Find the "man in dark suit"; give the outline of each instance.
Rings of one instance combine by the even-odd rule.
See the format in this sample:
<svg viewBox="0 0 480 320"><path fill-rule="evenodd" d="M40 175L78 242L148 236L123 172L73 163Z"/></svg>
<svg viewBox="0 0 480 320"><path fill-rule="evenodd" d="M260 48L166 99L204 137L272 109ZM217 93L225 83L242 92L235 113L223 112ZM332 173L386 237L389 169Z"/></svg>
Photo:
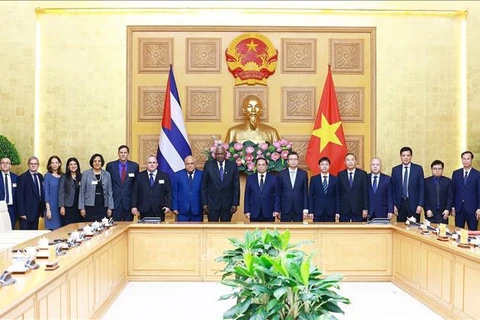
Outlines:
<svg viewBox="0 0 480 320"><path fill-rule="evenodd" d="M157 160L155 156L149 156L147 159L147 169L139 173L136 178L133 189L132 198L132 215L139 215L141 220L145 217L160 217L162 221L165 221L165 213L170 211L172 200L172 191L170 178L167 174L161 171L157 170L158 166Z"/></svg>
<svg viewBox="0 0 480 320"><path fill-rule="evenodd" d="M320 174L311 177L309 188L309 216L315 222L335 222L335 220L339 218L339 200L338 179L336 176L329 174L330 164L330 159L327 157L320 158L318 163L320 170Z"/></svg>
<svg viewBox="0 0 480 320"><path fill-rule="evenodd" d="M223 222L230 222L233 214L237 211L237 206L239 205L240 189L238 170L236 163L232 161L225 161L226 152L224 146L218 146L215 151L215 159L206 162L204 168L202 178L202 203L204 213L208 215L209 222L218 222L219 220Z"/></svg>
<svg viewBox="0 0 480 320"><path fill-rule="evenodd" d="M290 151L287 159L288 167L280 172L279 176L280 194L280 208L281 222L302 222L304 215L308 214L308 176L306 172L298 167L299 156L296 152Z"/></svg>
<svg viewBox="0 0 480 320"><path fill-rule="evenodd" d="M391 176L393 185L394 201L394 212L397 217L397 222L405 222L407 218L412 216L416 218L417 221L420 221L420 216L424 202L424 172L421 166L411 162L413 152L410 147L402 147L400 150L400 154L401 164L392 168L392 172Z"/></svg>
<svg viewBox="0 0 480 320"><path fill-rule="evenodd" d="M29 169L18 177L17 188L17 217L19 218L21 230L38 230L39 217L44 215L45 207L43 183L43 176L38 172L39 162L38 157L33 156L28 159L28 165Z"/></svg>
<svg viewBox="0 0 480 320"><path fill-rule="evenodd" d="M18 176L14 173L10 172L11 166L11 160L7 157L0 159L1 173L2 171L0 182L0 199L6 202L10 218L12 229L13 231L15 228L15 224L17 219L15 211L16 202L16 198L17 182Z"/></svg>
<svg viewBox="0 0 480 320"><path fill-rule="evenodd" d="M118 155L119 159L108 163L105 169L110 173L112 184L113 196L114 204L113 217L115 221L133 221L133 216L131 212L131 200L135 178L139 171L139 165L135 162L128 160L129 151L129 147L125 145L121 145L118 149Z"/></svg>
<svg viewBox="0 0 480 320"><path fill-rule="evenodd" d="M432 174L433 175L425 179L425 214L427 219L431 222L448 224L448 218L453 201L453 189L451 179L443 176L444 163L439 160L434 160L431 165Z"/></svg>
<svg viewBox="0 0 480 320"><path fill-rule="evenodd" d="M367 173L363 170L356 168L357 163L356 156L352 153L347 153L345 159L347 169L346 169L338 173L340 202L340 216L339 218L340 222L361 222L368 217L368 186Z"/></svg>
<svg viewBox="0 0 480 320"><path fill-rule="evenodd" d="M184 159L185 168L175 173L173 181L173 197L172 210L177 216L177 221L182 222L203 222L203 215L201 201L201 184L203 171L196 169L196 162L193 156L189 155Z"/></svg>
<svg viewBox="0 0 480 320"><path fill-rule="evenodd" d="M279 213L280 207L277 177L267 172L267 160L263 158L256 159L256 173L248 176L246 183L244 201L244 208L245 216L252 222L274 222Z"/></svg>
<svg viewBox="0 0 480 320"><path fill-rule="evenodd" d="M478 220L480 217L480 172L471 166L474 156L471 151L466 151L461 154L463 168L454 171L452 175L453 193L453 200L452 215L455 216L455 225L458 227L465 228L465 222L467 222L469 230L477 230L478 224Z"/></svg>
<svg viewBox="0 0 480 320"><path fill-rule="evenodd" d="M382 165L381 159L375 157L371 161L371 173L368 174L367 179L369 183L369 211L368 211L370 219L379 218L386 218L391 219L393 216L393 187L390 176L381 173Z"/></svg>

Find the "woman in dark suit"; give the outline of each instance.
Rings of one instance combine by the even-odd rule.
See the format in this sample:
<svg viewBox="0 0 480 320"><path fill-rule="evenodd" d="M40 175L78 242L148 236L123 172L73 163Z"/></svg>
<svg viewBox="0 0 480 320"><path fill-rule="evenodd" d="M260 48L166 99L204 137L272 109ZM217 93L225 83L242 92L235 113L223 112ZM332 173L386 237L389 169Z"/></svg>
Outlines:
<svg viewBox="0 0 480 320"><path fill-rule="evenodd" d="M66 162L65 175L62 175L60 179L59 194L59 200L60 214L62 225L63 226L73 223L77 223L83 221L78 208L81 173L79 161L74 157L70 157Z"/></svg>
<svg viewBox="0 0 480 320"><path fill-rule="evenodd" d="M82 175L79 196L79 207L81 215L88 222L100 220L105 217L110 217L114 208L112 185L110 173L102 169L105 163L103 156L100 154L94 154L91 158L89 162L92 168L85 171Z"/></svg>

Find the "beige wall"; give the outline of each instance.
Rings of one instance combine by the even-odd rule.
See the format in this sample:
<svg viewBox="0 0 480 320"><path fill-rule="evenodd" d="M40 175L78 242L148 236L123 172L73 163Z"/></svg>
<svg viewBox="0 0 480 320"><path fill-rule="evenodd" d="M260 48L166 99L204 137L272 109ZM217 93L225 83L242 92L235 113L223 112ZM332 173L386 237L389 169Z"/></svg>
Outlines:
<svg viewBox="0 0 480 320"><path fill-rule="evenodd" d="M11 114L10 121L1 120L0 131L16 144L23 159L36 152L44 165L50 154L56 153L64 160L71 155L77 155L85 170L90 154L100 151L107 160L116 158L116 147L126 141L126 25L220 25L352 26L377 27L377 96L376 145L377 155L384 159L384 171L388 172L398 161L398 149L405 144L414 148L414 161L428 167L432 160L439 158L445 161L447 175L460 164L459 154L465 146L478 153L480 146L475 121L480 115L478 85L480 64L479 57L480 4L473 2L383 2L296 2L294 7L306 10L284 10L278 7L291 6L291 2L275 4L276 9L225 9L225 2L208 4L221 8L209 10L180 8L206 6L198 4L148 2L144 3L120 2L54 2L0 3L0 104L1 114ZM35 8L57 8L66 6L82 8L97 6L116 7L118 10L50 10L35 12ZM34 138L35 122L35 78L38 74L38 133ZM468 140L462 139L462 114L468 115ZM165 7L174 5L180 9L118 9L136 5L138 7ZM462 74L462 38L466 43L466 74ZM35 50L40 53L39 73L35 73ZM391 9L395 11L349 11L356 8L371 9ZM434 10L428 12L402 11L397 9L420 10ZM34 45L37 31L40 36L39 46ZM466 89L466 102L462 102L462 89ZM255 3L268 8L272 3ZM468 10L466 21L463 14L462 10ZM324 79L320 79L319 87L323 86ZM245 4L237 2L235 6L240 7ZM462 103L466 106L466 110L462 112ZM34 149L34 139L39 149ZM317 10L322 8L339 10ZM17 171L26 167L24 163Z"/></svg>

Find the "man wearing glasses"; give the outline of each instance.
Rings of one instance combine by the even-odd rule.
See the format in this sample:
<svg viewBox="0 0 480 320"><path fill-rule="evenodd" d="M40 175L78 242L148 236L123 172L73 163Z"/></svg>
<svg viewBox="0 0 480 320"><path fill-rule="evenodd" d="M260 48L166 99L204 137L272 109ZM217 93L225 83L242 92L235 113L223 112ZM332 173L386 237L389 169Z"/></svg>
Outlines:
<svg viewBox="0 0 480 320"><path fill-rule="evenodd" d="M453 202L453 191L452 182L450 178L443 176L444 163L439 160L434 160L431 165L432 174L433 175L425 179L425 215L428 220L433 223L441 223L448 224L448 218Z"/></svg>
<svg viewBox="0 0 480 320"><path fill-rule="evenodd" d="M17 195L17 215L19 219L21 230L38 230L39 217L44 215L45 207L43 183L43 178L42 174L38 173L39 161L37 157L33 156L28 159L28 170L19 176L18 180Z"/></svg>
<svg viewBox="0 0 480 320"><path fill-rule="evenodd" d="M306 172L298 167L299 157L297 153L292 151L288 154L287 161L289 167L280 172L279 178L280 192L280 218L281 222L303 222L303 216L308 214L308 177Z"/></svg>

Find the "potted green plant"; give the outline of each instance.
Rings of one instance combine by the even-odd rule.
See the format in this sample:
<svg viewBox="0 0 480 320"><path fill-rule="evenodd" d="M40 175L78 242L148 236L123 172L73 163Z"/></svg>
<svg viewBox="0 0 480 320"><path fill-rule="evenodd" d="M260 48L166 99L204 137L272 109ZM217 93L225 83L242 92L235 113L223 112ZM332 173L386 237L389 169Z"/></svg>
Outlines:
<svg viewBox="0 0 480 320"><path fill-rule="evenodd" d="M236 304L224 313L223 319L250 320L299 320L336 319L332 313L343 313L339 303L350 304L349 299L338 294L339 283L342 278L339 274L324 276L320 270L312 264L312 255L308 255L297 248L303 243L295 244L290 244L290 232L287 230L281 233L276 230L246 231L243 241L232 237L228 240L233 244L234 249L224 251L223 255L219 257L214 261L226 263L222 277L222 284L233 288L232 293L221 296L220 300L236 299Z"/></svg>
<svg viewBox="0 0 480 320"><path fill-rule="evenodd" d="M21 163L21 159L17 150L14 144L9 141L5 136L1 135L0 136L0 159L6 157L7 157L11 160L11 164L14 165L18 165Z"/></svg>

